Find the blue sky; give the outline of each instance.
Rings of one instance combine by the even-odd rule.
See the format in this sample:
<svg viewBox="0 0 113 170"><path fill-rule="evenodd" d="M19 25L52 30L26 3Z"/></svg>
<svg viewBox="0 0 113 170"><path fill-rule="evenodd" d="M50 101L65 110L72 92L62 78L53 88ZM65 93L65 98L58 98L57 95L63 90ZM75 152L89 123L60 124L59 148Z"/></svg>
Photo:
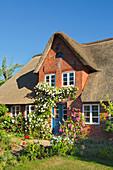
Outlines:
<svg viewBox="0 0 113 170"><path fill-rule="evenodd" d="M54 32L58 31L62 31L67 34L78 42L81 43L89 42L97 40L106 38L113 37L113 0L0 0L0 67L4 56L8 56L7 57L9 65L12 56L14 57L13 64L17 62L25 65L35 54L42 53L49 39Z"/></svg>

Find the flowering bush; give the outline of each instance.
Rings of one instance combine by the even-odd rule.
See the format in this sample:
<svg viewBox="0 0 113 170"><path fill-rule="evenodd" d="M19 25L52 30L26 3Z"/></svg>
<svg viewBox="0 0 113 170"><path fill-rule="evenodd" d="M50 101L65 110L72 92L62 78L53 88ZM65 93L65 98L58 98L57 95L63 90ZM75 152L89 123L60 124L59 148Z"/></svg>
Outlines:
<svg viewBox="0 0 113 170"><path fill-rule="evenodd" d="M7 133L11 132L18 133L19 135L27 133L28 127L28 123L25 119L21 113L19 113L15 118L10 116L6 114L4 116L0 117L0 129L6 130Z"/></svg>
<svg viewBox="0 0 113 170"><path fill-rule="evenodd" d="M50 140L51 146L52 146L56 147L58 155L62 155L63 153L68 154L70 154L73 147L74 141L73 137L71 140L69 137L62 138L64 137L61 136L57 136L59 137L53 137L51 141Z"/></svg>
<svg viewBox="0 0 113 170"><path fill-rule="evenodd" d="M105 110L108 114L109 115L110 113L110 116L109 117L105 117L107 116L103 113L100 113L102 120L104 123L104 125L102 126L106 132L111 132L109 131L113 132L113 102L111 102L108 95L105 96L108 102L108 106L105 105L103 101L100 101L100 105L103 106Z"/></svg>
<svg viewBox="0 0 113 170"><path fill-rule="evenodd" d="M76 95L77 88L72 86L71 87L67 87L59 88L50 87L49 84L44 82L45 83L37 83L39 84L35 87L36 95L35 105L36 109L36 114L30 114L29 117L29 124L31 133L38 132L39 137L43 138L47 138L46 139L51 137L51 133L49 121L50 119L51 113L50 109L55 106L58 101L64 100L64 98L69 98L74 99Z"/></svg>
<svg viewBox="0 0 113 170"><path fill-rule="evenodd" d="M12 131L14 130L14 126L13 123L14 125L13 117L10 116L6 114L5 115L0 117L0 129L6 130L7 132Z"/></svg>
<svg viewBox="0 0 113 170"><path fill-rule="evenodd" d="M71 99L75 99L77 90L77 87L72 87L74 86L59 88L50 87L49 84L44 82L45 83L38 83L38 84L35 88L36 94L36 98L35 102L36 106L36 111L38 114L38 115L43 113L47 114L48 110L55 106L57 102L66 99L64 98L68 98L70 97Z"/></svg>
<svg viewBox="0 0 113 170"><path fill-rule="evenodd" d="M0 104L0 117L4 115L8 112L8 108L3 104Z"/></svg>
<svg viewBox="0 0 113 170"><path fill-rule="evenodd" d="M63 124L59 123L61 124L59 131L63 134L62 135L64 138L67 137L70 139L78 140L82 138L83 136L84 138L85 130L84 128L85 124L85 120L81 112L80 113L80 109L76 109L76 108L69 107L69 109L71 112L71 117L66 120L65 122L65 119Z"/></svg>
<svg viewBox="0 0 113 170"><path fill-rule="evenodd" d="M22 113L19 113L15 118L14 120L15 132L21 134L29 133L28 132L28 122L25 118Z"/></svg>
<svg viewBox="0 0 113 170"><path fill-rule="evenodd" d="M29 114L29 131L30 135L34 135L32 136L37 137L43 139L50 139L51 137L51 131L50 127L51 129L49 122L51 112L50 111L46 114L44 114L38 115L32 112Z"/></svg>

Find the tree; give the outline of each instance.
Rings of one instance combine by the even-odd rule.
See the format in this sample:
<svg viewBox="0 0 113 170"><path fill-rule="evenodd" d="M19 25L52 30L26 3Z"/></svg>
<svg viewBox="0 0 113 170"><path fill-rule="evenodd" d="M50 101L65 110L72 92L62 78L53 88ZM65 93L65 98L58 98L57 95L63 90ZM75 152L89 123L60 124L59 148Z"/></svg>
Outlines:
<svg viewBox="0 0 113 170"><path fill-rule="evenodd" d="M3 84L9 79L13 76L13 74L17 68L19 68L23 66L23 64L15 63L17 64L12 64L13 58L11 60L9 67L7 65L7 58L5 55L2 62L2 68L0 68L0 86Z"/></svg>

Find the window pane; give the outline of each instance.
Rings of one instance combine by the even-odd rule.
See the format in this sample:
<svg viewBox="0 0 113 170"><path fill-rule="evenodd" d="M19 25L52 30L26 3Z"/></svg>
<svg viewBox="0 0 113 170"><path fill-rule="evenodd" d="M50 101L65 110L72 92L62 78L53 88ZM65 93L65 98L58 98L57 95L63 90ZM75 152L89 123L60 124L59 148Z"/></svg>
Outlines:
<svg viewBox="0 0 113 170"><path fill-rule="evenodd" d="M93 105L92 108L92 112L94 110L98 111L98 105Z"/></svg>
<svg viewBox="0 0 113 170"><path fill-rule="evenodd" d="M90 123L90 118L85 118L85 121L89 123Z"/></svg>
<svg viewBox="0 0 113 170"><path fill-rule="evenodd" d="M84 110L86 111L90 111L90 106L84 106Z"/></svg>
<svg viewBox="0 0 113 170"><path fill-rule="evenodd" d="M73 81L74 79L74 77L70 77L70 81Z"/></svg>
<svg viewBox="0 0 113 170"><path fill-rule="evenodd" d="M94 123L98 123L98 118L92 118L92 122Z"/></svg>
<svg viewBox="0 0 113 170"><path fill-rule="evenodd" d="M65 74L63 74L63 78L67 78L67 73Z"/></svg>
<svg viewBox="0 0 113 170"><path fill-rule="evenodd" d="M19 113L19 111L16 111L17 116Z"/></svg>
<svg viewBox="0 0 113 170"><path fill-rule="evenodd" d="M98 112L93 112L92 110L92 116L98 116Z"/></svg>
<svg viewBox="0 0 113 170"><path fill-rule="evenodd" d="M59 118L59 104L57 104L56 109L56 118Z"/></svg>
<svg viewBox="0 0 113 170"><path fill-rule="evenodd" d="M49 76L46 76L46 82L49 82Z"/></svg>
<svg viewBox="0 0 113 170"><path fill-rule="evenodd" d="M17 105L16 110L19 110L19 106L18 107Z"/></svg>
<svg viewBox="0 0 113 170"><path fill-rule="evenodd" d="M67 82L67 78L63 78L63 81L66 82Z"/></svg>
<svg viewBox="0 0 113 170"><path fill-rule="evenodd" d="M110 118L111 123L113 123L113 117Z"/></svg>
<svg viewBox="0 0 113 170"><path fill-rule="evenodd" d="M51 78L51 80L55 80L55 75L52 75Z"/></svg>
<svg viewBox="0 0 113 170"><path fill-rule="evenodd" d="M64 115L64 119L67 119L67 115Z"/></svg>
<svg viewBox="0 0 113 170"><path fill-rule="evenodd" d="M15 117L15 111L12 111L13 117Z"/></svg>
<svg viewBox="0 0 113 170"><path fill-rule="evenodd" d="M74 85L74 73L69 73L69 85Z"/></svg>
<svg viewBox="0 0 113 170"><path fill-rule="evenodd" d="M66 86L67 84L67 74L63 74L63 85Z"/></svg>
<svg viewBox="0 0 113 170"><path fill-rule="evenodd" d="M34 106L31 106L31 111L34 111L35 110Z"/></svg>
<svg viewBox="0 0 113 170"><path fill-rule="evenodd" d="M90 112L84 112L84 116L90 116Z"/></svg>
<svg viewBox="0 0 113 170"><path fill-rule="evenodd" d="M27 116L29 114L29 110L27 110Z"/></svg>
<svg viewBox="0 0 113 170"><path fill-rule="evenodd" d="M15 107L12 107L12 111L16 112L15 111Z"/></svg>
<svg viewBox="0 0 113 170"><path fill-rule="evenodd" d="M68 83L63 81L63 85L66 86L67 84Z"/></svg>
<svg viewBox="0 0 113 170"><path fill-rule="evenodd" d="M55 87L55 75L52 75L51 78L51 87Z"/></svg>
<svg viewBox="0 0 113 170"><path fill-rule="evenodd" d="M70 77L74 77L74 73L70 73Z"/></svg>
<svg viewBox="0 0 113 170"><path fill-rule="evenodd" d="M63 109L67 109L67 104L63 104Z"/></svg>
<svg viewBox="0 0 113 170"><path fill-rule="evenodd" d="M70 85L74 85L74 81L70 81L69 84Z"/></svg>

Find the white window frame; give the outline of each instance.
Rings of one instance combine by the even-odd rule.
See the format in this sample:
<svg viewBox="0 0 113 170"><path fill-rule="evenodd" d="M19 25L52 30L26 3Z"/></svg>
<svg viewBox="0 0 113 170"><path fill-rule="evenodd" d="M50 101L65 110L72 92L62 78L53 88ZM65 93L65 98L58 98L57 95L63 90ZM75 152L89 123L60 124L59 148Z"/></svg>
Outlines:
<svg viewBox="0 0 113 170"><path fill-rule="evenodd" d="M84 117L84 106L90 106L90 122L85 122L85 124L91 124L100 125L100 113L99 115L100 111L100 105L98 104L83 104L82 109L83 112L82 113ZM92 122L92 106L98 106L98 123L96 123Z"/></svg>
<svg viewBox="0 0 113 170"><path fill-rule="evenodd" d="M27 107L29 107L29 113L31 113L32 112L31 107L34 106L34 107L35 108L35 105L29 105L25 105L25 118L27 118ZM36 110L34 109L34 111Z"/></svg>
<svg viewBox="0 0 113 170"><path fill-rule="evenodd" d="M15 106L11 106L11 113L11 117L13 117L13 113L12 112L13 112L12 108L15 107L15 117L17 116L16 110L18 110L16 108L19 107L19 114L20 112L20 105L13 105Z"/></svg>
<svg viewBox="0 0 113 170"><path fill-rule="evenodd" d="M71 71L67 72L62 72L62 87L64 87L75 86L75 71ZM74 73L74 85L69 85L69 75L70 73ZM66 74L67 74L67 85L63 85L63 75Z"/></svg>
<svg viewBox="0 0 113 170"><path fill-rule="evenodd" d="M55 76L55 86L54 87L56 87L56 74L47 74L45 76L45 83L46 81L46 77L49 76L49 83L50 87L52 87L54 86L51 86L51 76L55 75L53 76Z"/></svg>
<svg viewBox="0 0 113 170"><path fill-rule="evenodd" d="M109 114L109 121L111 122L111 118L113 118L113 116L111 116L110 112ZM111 123L112 125L113 125L113 123Z"/></svg>

